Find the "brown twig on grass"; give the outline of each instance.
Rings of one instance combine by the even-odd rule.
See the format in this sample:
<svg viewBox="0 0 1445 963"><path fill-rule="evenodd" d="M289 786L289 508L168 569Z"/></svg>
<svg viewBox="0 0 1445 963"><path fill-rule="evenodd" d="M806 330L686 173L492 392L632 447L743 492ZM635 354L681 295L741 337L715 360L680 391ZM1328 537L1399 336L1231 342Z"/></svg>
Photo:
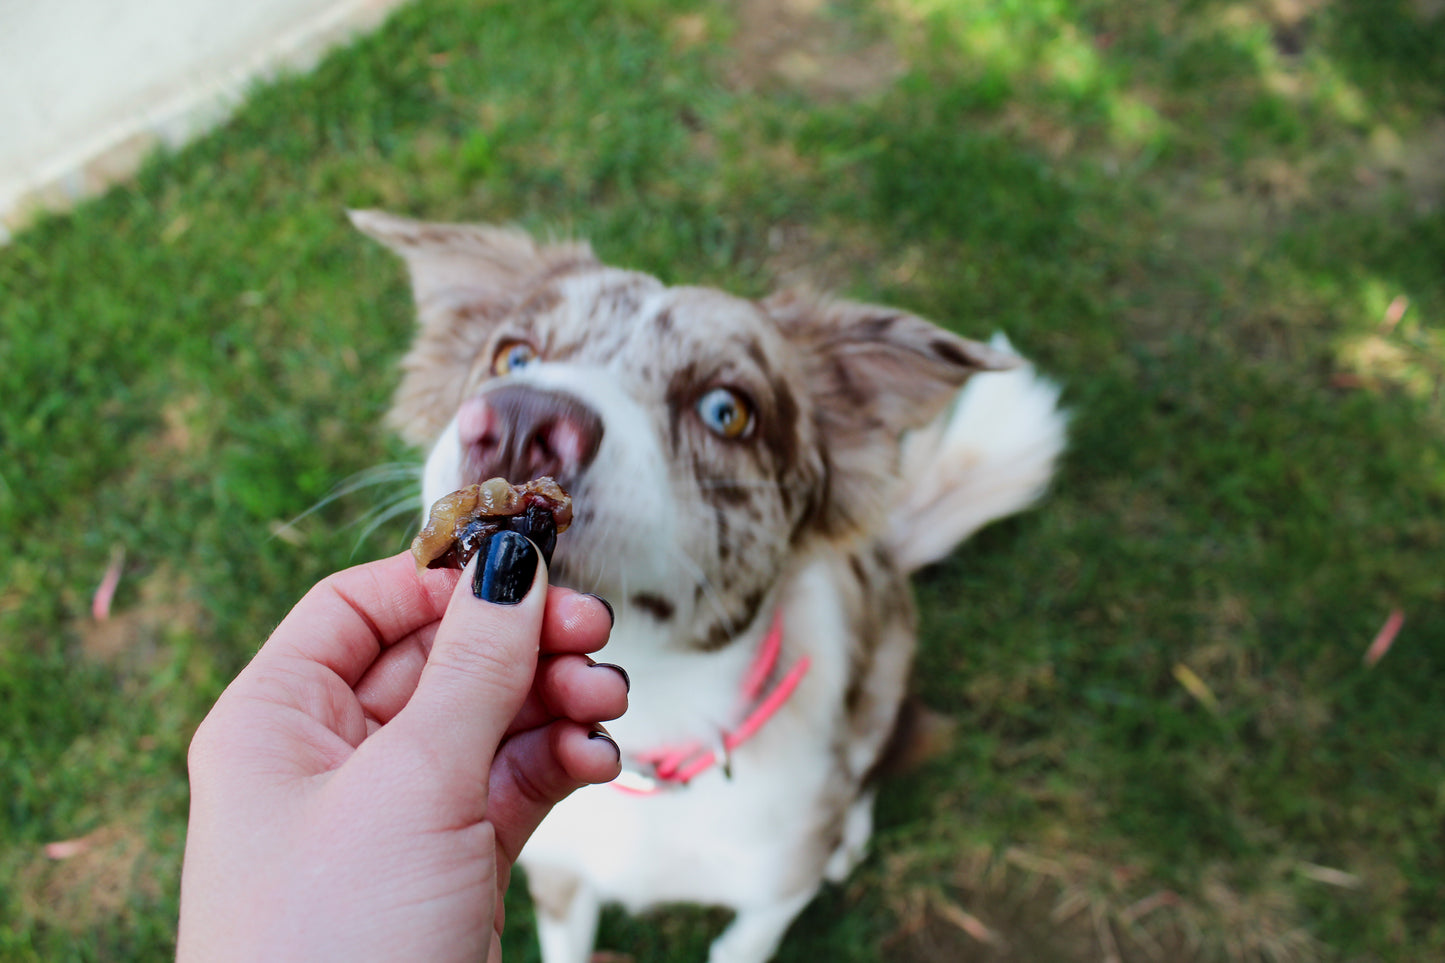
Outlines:
<svg viewBox="0 0 1445 963"><path fill-rule="evenodd" d="M975 940L986 945L997 947L1003 947L1003 939L979 919L936 891L930 894L930 903L937 914L945 920L958 928Z"/></svg>

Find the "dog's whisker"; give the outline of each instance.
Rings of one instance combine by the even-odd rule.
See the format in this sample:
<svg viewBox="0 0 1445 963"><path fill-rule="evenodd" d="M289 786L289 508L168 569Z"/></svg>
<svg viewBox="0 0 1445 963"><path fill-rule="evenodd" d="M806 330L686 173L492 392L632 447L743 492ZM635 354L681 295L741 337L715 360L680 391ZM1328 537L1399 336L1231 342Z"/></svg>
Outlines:
<svg viewBox="0 0 1445 963"><path fill-rule="evenodd" d="M414 493L404 493L371 508L359 517L346 523L345 527L367 527L368 534L374 521L380 517L391 517L405 510L419 509L419 501Z"/></svg>
<svg viewBox="0 0 1445 963"><path fill-rule="evenodd" d="M422 466L415 462L391 462L376 465L359 471L344 479L335 486L330 494L334 495L345 494L376 485L397 481L420 482Z"/></svg>
<svg viewBox="0 0 1445 963"><path fill-rule="evenodd" d="M402 461L379 464L357 472L338 483L321 499L301 513L280 526L281 531L291 529L302 521L340 499L367 488L407 481L411 490L408 497L417 498L421 477L421 465Z"/></svg>
<svg viewBox="0 0 1445 963"><path fill-rule="evenodd" d="M416 513L420 521L418 501L414 493L409 493L387 505L374 509L356 524L366 523L351 550L354 557L368 537L380 527L393 519L409 513Z"/></svg>

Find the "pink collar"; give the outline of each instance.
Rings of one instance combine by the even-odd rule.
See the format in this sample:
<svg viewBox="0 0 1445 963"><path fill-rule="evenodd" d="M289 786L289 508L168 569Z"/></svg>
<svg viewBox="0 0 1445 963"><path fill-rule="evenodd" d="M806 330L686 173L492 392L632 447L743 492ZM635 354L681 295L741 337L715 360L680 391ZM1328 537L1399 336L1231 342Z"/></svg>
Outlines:
<svg viewBox="0 0 1445 963"><path fill-rule="evenodd" d="M792 695L810 668L810 660L805 654L766 694L763 689L774 673L781 649L782 637L782 616L780 610L774 616L768 632L744 677L739 703L742 720L734 730L721 733L716 748L710 748L699 740L680 747L667 747L636 754L634 758L652 771L645 773L626 768L612 784L617 789L634 795L650 795L668 788L679 788L721 761L724 774L731 779L731 752L750 739L773 717Z"/></svg>

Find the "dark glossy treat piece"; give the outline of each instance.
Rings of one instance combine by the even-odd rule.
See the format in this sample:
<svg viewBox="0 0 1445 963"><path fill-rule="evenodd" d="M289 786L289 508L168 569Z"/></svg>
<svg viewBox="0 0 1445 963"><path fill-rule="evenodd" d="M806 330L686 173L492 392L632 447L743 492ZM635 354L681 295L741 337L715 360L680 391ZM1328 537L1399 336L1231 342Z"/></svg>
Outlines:
<svg viewBox="0 0 1445 963"><path fill-rule="evenodd" d="M515 530L529 538L536 544L549 567L556 546L558 530L553 512L547 507L535 503L530 505L522 516L515 517Z"/></svg>
<svg viewBox="0 0 1445 963"><path fill-rule="evenodd" d="M452 493L436 501L426 525L413 541L412 550L419 569L445 567L462 568L487 540L498 531L505 529L524 535L535 543L549 564L555 547L557 534L567 528L572 518L571 499L550 477L543 477L515 487L499 477Z"/></svg>
<svg viewBox="0 0 1445 963"><path fill-rule="evenodd" d="M522 514L513 516L499 516L478 518L468 522L451 547L441 556L429 562L427 567L433 568L446 567L463 568L494 533L500 530L510 530L531 539L537 546L549 566L555 549L557 538L557 525L552 511L544 505L530 504Z"/></svg>

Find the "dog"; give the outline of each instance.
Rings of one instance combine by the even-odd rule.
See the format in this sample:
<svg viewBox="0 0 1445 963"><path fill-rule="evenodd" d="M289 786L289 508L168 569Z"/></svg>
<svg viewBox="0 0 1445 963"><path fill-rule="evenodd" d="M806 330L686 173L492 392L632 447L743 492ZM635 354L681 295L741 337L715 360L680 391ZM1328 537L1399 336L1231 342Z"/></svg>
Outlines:
<svg viewBox="0 0 1445 963"><path fill-rule="evenodd" d="M606 657L631 673L630 709L609 727L623 754L624 772L616 783L580 789L553 810L519 856L536 908L545 963L586 963L593 949L600 908L612 902L633 911L679 902L727 907L736 915L710 948L710 963L759 963L772 957L791 922L827 880L842 881L862 857L871 832L875 771L901 713L916 638L908 573L941 558L977 528L1034 504L1049 484L1067 434L1056 386L1039 376L999 337L989 344L964 339L905 311L789 290L755 301L700 287L670 287L646 274L605 266L584 242L541 243L513 228L419 222L371 210L351 212L354 225L401 256L409 270L419 323L389 418L404 439L425 450L423 502L491 476L519 482L550 474L574 497L575 521L556 547L551 579L610 599L616 618Z"/></svg>

